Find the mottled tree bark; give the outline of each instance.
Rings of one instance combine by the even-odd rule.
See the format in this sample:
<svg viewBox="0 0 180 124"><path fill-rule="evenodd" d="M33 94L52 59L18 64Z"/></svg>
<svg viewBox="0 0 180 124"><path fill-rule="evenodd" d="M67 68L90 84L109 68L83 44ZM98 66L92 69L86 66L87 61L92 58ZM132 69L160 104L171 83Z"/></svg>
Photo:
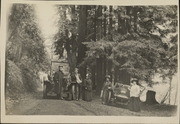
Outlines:
<svg viewBox="0 0 180 124"><path fill-rule="evenodd" d="M87 29L87 6L83 5L80 5L79 15L79 19L78 32L79 36L78 34L78 64L80 64L83 60L85 58L86 46L81 42L85 42L86 41ZM83 69L81 66L80 71L79 69L81 75L84 80L85 78L86 70L85 66Z"/></svg>

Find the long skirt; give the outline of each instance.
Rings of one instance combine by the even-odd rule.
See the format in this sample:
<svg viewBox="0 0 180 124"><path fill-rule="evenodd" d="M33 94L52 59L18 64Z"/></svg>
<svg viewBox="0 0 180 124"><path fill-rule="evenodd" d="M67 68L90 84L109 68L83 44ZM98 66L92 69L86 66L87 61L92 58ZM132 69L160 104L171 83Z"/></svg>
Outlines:
<svg viewBox="0 0 180 124"><path fill-rule="evenodd" d="M55 86L54 88L56 89L54 89L56 94L57 94L58 99L62 98L63 93L63 89L62 84L61 85L58 81L57 83L56 81Z"/></svg>
<svg viewBox="0 0 180 124"><path fill-rule="evenodd" d="M52 88L52 86L50 82L48 81L44 81L44 86L45 84L47 89L46 90L47 94Z"/></svg>
<svg viewBox="0 0 180 124"><path fill-rule="evenodd" d="M85 90L84 94L85 92L84 97L85 97L84 100L87 101L92 101L92 91L86 90Z"/></svg>
<svg viewBox="0 0 180 124"><path fill-rule="evenodd" d="M140 101L139 97L130 97L129 106L129 110L137 112L141 111L140 110Z"/></svg>

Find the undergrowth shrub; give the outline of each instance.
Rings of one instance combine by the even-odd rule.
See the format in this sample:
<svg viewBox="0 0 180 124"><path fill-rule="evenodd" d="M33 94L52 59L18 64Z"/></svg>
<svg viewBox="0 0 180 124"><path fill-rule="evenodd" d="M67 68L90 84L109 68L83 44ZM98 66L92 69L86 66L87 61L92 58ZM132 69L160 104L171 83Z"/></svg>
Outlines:
<svg viewBox="0 0 180 124"><path fill-rule="evenodd" d="M25 88L23 84L22 72L20 68L13 62L9 60L7 60L6 63L5 79L5 86L6 96L13 97L19 97L19 95L25 91Z"/></svg>

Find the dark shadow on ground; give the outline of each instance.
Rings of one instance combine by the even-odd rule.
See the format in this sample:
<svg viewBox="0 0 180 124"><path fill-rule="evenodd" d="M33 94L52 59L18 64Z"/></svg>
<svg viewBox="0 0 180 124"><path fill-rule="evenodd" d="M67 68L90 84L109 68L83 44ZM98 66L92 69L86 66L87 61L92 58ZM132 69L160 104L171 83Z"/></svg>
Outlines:
<svg viewBox="0 0 180 124"><path fill-rule="evenodd" d="M154 110L154 112L163 113L167 113L168 116L176 115L177 111L177 107L176 105L172 105L160 104L149 105L143 102L140 103L141 111L144 111L152 113ZM111 103L107 105L109 106L118 108L129 109L128 106L128 104L123 104L119 102L117 103ZM157 116L155 115L149 115L152 116ZM169 113L170 113L172 114L168 114Z"/></svg>
<svg viewBox="0 0 180 124"><path fill-rule="evenodd" d="M128 109L128 105L127 104L117 103L110 103L109 106L120 108Z"/></svg>

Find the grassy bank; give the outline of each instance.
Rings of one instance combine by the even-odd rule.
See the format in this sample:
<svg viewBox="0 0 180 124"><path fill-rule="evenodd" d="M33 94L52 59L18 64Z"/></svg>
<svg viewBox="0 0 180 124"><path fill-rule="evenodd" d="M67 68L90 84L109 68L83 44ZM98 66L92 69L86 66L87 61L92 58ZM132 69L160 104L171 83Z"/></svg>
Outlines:
<svg viewBox="0 0 180 124"><path fill-rule="evenodd" d="M38 85L39 80L38 76L37 76L29 69L25 67L15 64L13 61L7 60L6 63L5 81L5 95L6 109L10 109L11 108L20 101L28 94L31 94L37 92Z"/></svg>

